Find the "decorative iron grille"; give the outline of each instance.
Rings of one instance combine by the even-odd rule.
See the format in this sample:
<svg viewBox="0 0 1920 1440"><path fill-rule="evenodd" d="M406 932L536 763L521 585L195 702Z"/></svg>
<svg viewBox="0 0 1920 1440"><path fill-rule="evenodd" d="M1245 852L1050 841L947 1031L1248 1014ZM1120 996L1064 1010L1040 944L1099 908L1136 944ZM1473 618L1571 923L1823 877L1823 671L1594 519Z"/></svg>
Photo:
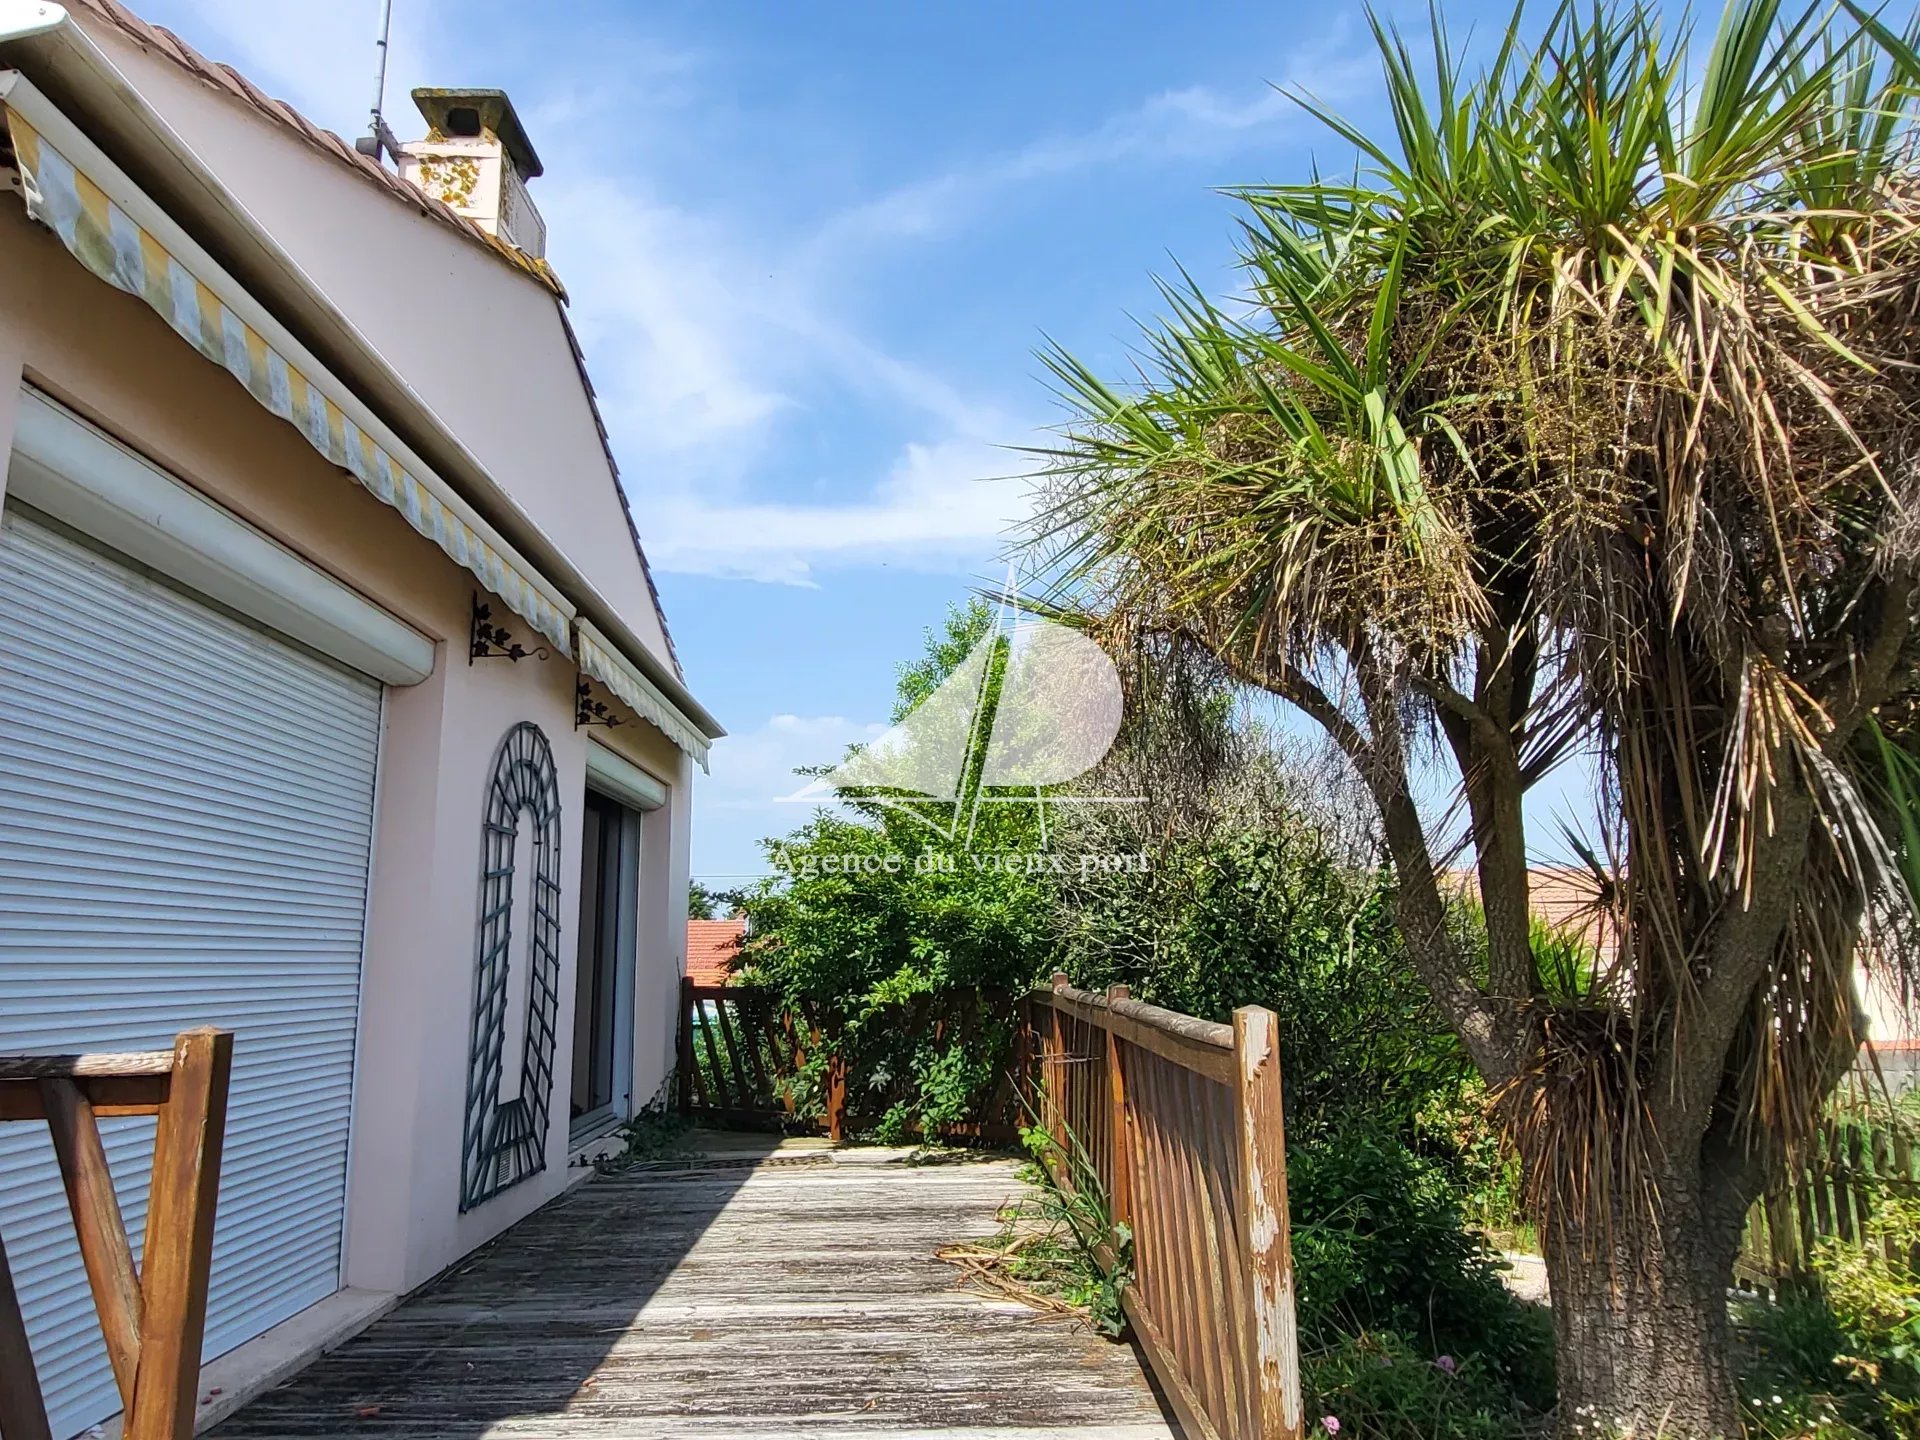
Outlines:
<svg viewBox="0 0 1920 1440"><path fill-rule="evenodd" d="M461 1211L468 1210L544 1168L556 1039L560 943L560 805L557 774L547 739L537 725L522 721L509 731L497 751L489 785L483 837L475 995L463 1143ZM530 820L531 911L526 958L531 974L515 977L511 962L517 838L522 813ZM506 1034L515 982L528 986L524 1033ZM501 1094L509 1045L518 1046L520 1063L518 1091Z"/></svg>

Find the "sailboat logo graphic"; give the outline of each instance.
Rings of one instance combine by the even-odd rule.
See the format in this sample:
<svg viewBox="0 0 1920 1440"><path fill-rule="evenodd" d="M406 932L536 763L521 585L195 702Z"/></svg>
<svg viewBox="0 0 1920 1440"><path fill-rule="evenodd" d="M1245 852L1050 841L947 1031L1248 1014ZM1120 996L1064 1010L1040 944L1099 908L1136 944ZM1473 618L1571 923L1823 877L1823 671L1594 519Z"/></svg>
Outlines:
<svg viewBox="0 0 1920 1440"><path fill-rule="evenodd" d="M1102 761L1120 730L1124 708L1122 686L1112 661L1098 645L1068 625L1017 615L1010 598L999 608L994 625L932 693L899 722L785 800L820 803L852 797L896 807L951 839L972 827L984 803L1116 803L1110 798L1048 796L1044 790L1078 778Z"/></svg>

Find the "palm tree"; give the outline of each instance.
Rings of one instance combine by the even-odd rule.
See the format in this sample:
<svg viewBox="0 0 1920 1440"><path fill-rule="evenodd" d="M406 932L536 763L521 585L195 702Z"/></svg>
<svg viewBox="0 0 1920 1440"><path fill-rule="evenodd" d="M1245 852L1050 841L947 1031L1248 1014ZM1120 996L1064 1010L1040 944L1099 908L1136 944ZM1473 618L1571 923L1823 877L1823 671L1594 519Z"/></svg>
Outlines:
<svg viewBox="0 0 1920 1440"><path fill-rule="evenodd" d="M1135 384L1113 386L1062 352L1048 358L1074 415L1049 457L1051 497L1034 546L1059 579L1055 600L1120 641L1151 632L1199 645L1319 723L1366 782L1398 877L1398 917L1421 976L1495 1094L1548 1253L1566 1421L1596 1415L1646 1436L1738 1434L1725 1297L1745 1217L1861 1049L1855 969L1907 965L1920 853L1912 798L1920 768L1920 383L1920 174L1913 168L1915 44L1856 12L1784 14L1779 0L1732 0L1704 58L1643 7L1563 4L1536 30L1517 13L1486 68L1468 75L1435 16L1431 61L1375 20L1394 132L1382 141L1296 96L1362 157L1354 178L1239 191L1248 297L1220 305L1187 282L1165 288L1173 318L1149 330ZM1619 945L1617 961L1588 973L1547 973L1529 940L1527 792L1583 751L1601 774L1586 850ZM1446 926L1449 836L1463 830L1475 862L1488 944L1476 962ZM1457 819L1415 803L1433 767L1455 781Z"/></svg>

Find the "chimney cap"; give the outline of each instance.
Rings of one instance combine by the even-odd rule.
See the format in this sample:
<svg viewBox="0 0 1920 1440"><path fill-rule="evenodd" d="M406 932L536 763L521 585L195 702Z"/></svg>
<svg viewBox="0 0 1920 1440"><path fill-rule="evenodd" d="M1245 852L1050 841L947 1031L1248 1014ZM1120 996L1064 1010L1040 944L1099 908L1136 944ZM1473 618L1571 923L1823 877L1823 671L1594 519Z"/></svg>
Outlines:
<svg viewBox="0 0 1920 1440"><path fill-rule="evenodd" d="M417 88L411 92L413 100L430 127L445 136L478 133L459 124L459 111L470 111L480 127L493 132L524 179L536 178L543 173L543 168L518 119L514 106L503 89Z"/></svg>

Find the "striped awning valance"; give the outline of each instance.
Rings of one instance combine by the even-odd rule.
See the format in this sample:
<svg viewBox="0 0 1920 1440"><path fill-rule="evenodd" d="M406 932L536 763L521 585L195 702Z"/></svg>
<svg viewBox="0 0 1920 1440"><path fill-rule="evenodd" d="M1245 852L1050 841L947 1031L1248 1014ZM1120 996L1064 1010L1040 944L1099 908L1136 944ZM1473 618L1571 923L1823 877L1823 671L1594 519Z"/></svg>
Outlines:
<svg viewBox="0 0 1920 1440"><path fill-rule="evenodd" d="M31 215L51 228L77 260L98 277L142 300L210 361L224 367L267 409L289 423L323 456L343 469L460 565L552 644L571 654L573 609L440 483L396 458L398 442L370 432L379 427L342 386L262 312L257 325L237 313L228 299L244 293L204 251L169 223L141 223L108 189L136 195L120 176L91 174L10 104L4 112ZM112 171L103 157L90 168Z"/></svg>
<svg viewBox="0 0 1920 1440"><path fill-rule="evenodd" d="M582 672L600 682L635 713L665 733L675 744L707 769L710 741L588 621L578 618L575 623L577 642L574 656Z"/></svg>

